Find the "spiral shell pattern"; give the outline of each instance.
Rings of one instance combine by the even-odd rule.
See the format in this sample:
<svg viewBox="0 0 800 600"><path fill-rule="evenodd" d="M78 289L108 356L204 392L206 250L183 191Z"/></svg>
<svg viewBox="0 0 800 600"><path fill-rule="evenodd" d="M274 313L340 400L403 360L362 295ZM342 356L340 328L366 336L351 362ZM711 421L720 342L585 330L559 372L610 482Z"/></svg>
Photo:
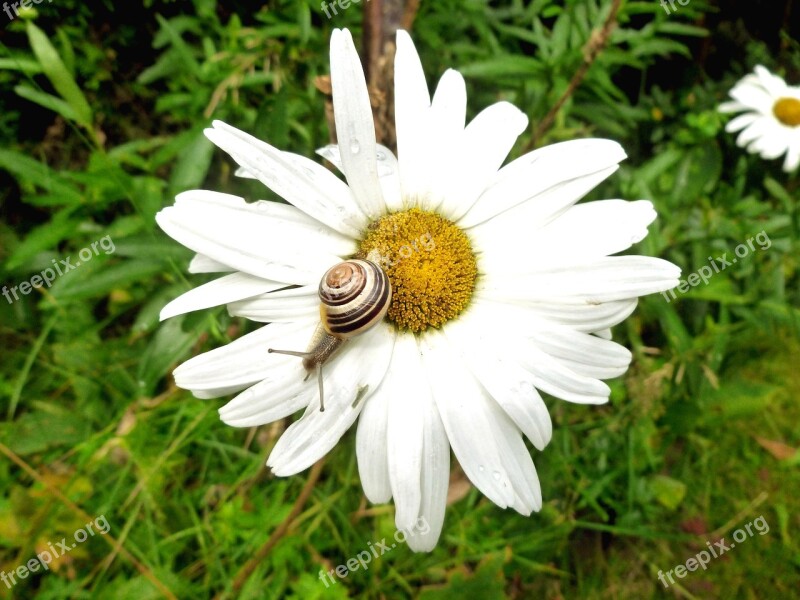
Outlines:
<svg viewBox="0 0 800 600"><path fill-rule="evenodd" d="M392 293L390 281L384 271L375 263L365 260L351 260L339 263L328 270L321 280L319 289L321 320L325 331L334 337L346 339L364 332L379 322L385 315L389 307Z"/></svg>

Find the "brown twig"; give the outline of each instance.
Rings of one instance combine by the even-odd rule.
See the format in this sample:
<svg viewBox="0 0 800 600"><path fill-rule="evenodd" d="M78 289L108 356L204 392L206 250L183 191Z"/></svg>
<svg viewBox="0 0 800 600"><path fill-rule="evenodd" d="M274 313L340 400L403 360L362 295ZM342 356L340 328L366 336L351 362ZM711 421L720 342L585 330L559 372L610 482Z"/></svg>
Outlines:
<svg viewBox="0 0 800 600"><path fill-rule="evenodd" d="M582 82L588 70L607 43L610 35L616 23L616 19L622 0L612 0L609 13L601 28L593 30L583 50L584 60L573 76L565 91L535 128L530 141L524 150L527 152L534 148L537 142L551 126L556 116L565 103L572 95Z"/></svg>
<svg viewBox="0 0 800 600"><path fill-rule="evenodd" d="M0 452L31 476L34 480L45 486L49 492L75 513L88 522L95 520L44 478L40 474L9 448L0 441ZM155 576L151 570L132 555L118 540L107 532L101 536L112 548L114 552L119 554L132 564L143 575L154 584L165 597L171 600L177 600L176 596Z"/></svg>
<svg viewBox="0 0 800 600"><path fill-rule="evenodd" d="M316 483L320 476L324 462L324 458L312 466L306 483L297 498L288 516L273 532L267 540L255 554L236 574L231 590L234 594L238 593L254 571L288 530L298 516L302 511L312 492ZM223 593L215 595L215 600L221 600Z"/></svg>
<svg viewBox="0 0 800 600"><path fill-rule="evenodd" d="M415 19L420 5L420 0L408 0L403 14L402 23L402 28L408 30L412 28Z"/></svg>
<svg viewBox="0 0 800 600"><path fill-rule="evenodd" d="M395 36L398 29L408 29L412 26L419 7L419 0L370 0L364 7L363 61L373 109L377 141L393 149L397 135L394 127L393 84L393 65L395 53Z"/></svg>

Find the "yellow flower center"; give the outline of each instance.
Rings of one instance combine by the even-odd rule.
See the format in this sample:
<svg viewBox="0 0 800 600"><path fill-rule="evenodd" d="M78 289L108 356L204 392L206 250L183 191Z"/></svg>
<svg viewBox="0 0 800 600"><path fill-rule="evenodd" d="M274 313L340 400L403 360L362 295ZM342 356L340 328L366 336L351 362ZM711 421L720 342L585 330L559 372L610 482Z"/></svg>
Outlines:
<svg viewBox="0 0 800 600"><path fill-rule="evenodd" d="M784 97L778 99L773 106L773 113L778 120L785 125L793 127L800 126L800 99Z"/></svg>
<svg viewBox="0 0 800 600"><path fill-rule="evenodd" d="M399 330L421 332L430 327L438 328L461 313L469 304L474 290L477 273L477 263L467 235L451 222L434 213L413 208L408 210L387 215L372 223L360 245L358 257L376 260L387 274L392 284L392 298L387 317Z"/></svg>

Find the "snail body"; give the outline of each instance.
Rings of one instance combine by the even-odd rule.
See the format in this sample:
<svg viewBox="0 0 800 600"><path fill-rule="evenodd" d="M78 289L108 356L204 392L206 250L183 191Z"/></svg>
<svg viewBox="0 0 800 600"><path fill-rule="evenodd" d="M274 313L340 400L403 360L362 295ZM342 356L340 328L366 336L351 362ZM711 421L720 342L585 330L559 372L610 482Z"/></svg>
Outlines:
<svg viewBox="0 0 800 600"><path fill-rule="evenodd" d="M369 330L382 320L388 310L391 301L392 291L388 276L374 261L355 259L337 263L327 271L320 281L318 292L320 300L320 322L307 350L303 352L268 349L271 352L301 357L308 375L317 372L320 392L320 410L324 412L324 403L322 377L322 365L333 357L348 340Z"/></svg>

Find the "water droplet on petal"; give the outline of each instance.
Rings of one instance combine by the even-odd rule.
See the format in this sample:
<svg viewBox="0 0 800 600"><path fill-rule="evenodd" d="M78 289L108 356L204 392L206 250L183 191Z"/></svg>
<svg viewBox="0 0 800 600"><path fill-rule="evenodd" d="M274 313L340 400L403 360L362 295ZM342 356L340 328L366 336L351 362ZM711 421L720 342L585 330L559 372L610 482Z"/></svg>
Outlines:
<svg viewBox="0 0 800 600"><path fill-rule="evenodd" d="M479 471L482 472L486 469L484 467L483 465L479 465Z"/></svg>
<svg viewBox="0 0 800 600"><path fill-rule="evenodd" d="M376 152L376 157L378 161L384 161L386 158L386 156L384 152L379 150L379 151Z"/></svg>
<svg viewBox="0 0 800 600"><path fill-rule="evenodd" d="M501 477L501 473L498 471L494 471L493 474L494 479L497 481L499 481Z"/></svg>
<svg viewBox="0 0 800 600"><path fill-rule="evenodd" d="M350 142L350 150L352 154L358 154L360 151L360 144L357 138L352 138Z"/></svg>

